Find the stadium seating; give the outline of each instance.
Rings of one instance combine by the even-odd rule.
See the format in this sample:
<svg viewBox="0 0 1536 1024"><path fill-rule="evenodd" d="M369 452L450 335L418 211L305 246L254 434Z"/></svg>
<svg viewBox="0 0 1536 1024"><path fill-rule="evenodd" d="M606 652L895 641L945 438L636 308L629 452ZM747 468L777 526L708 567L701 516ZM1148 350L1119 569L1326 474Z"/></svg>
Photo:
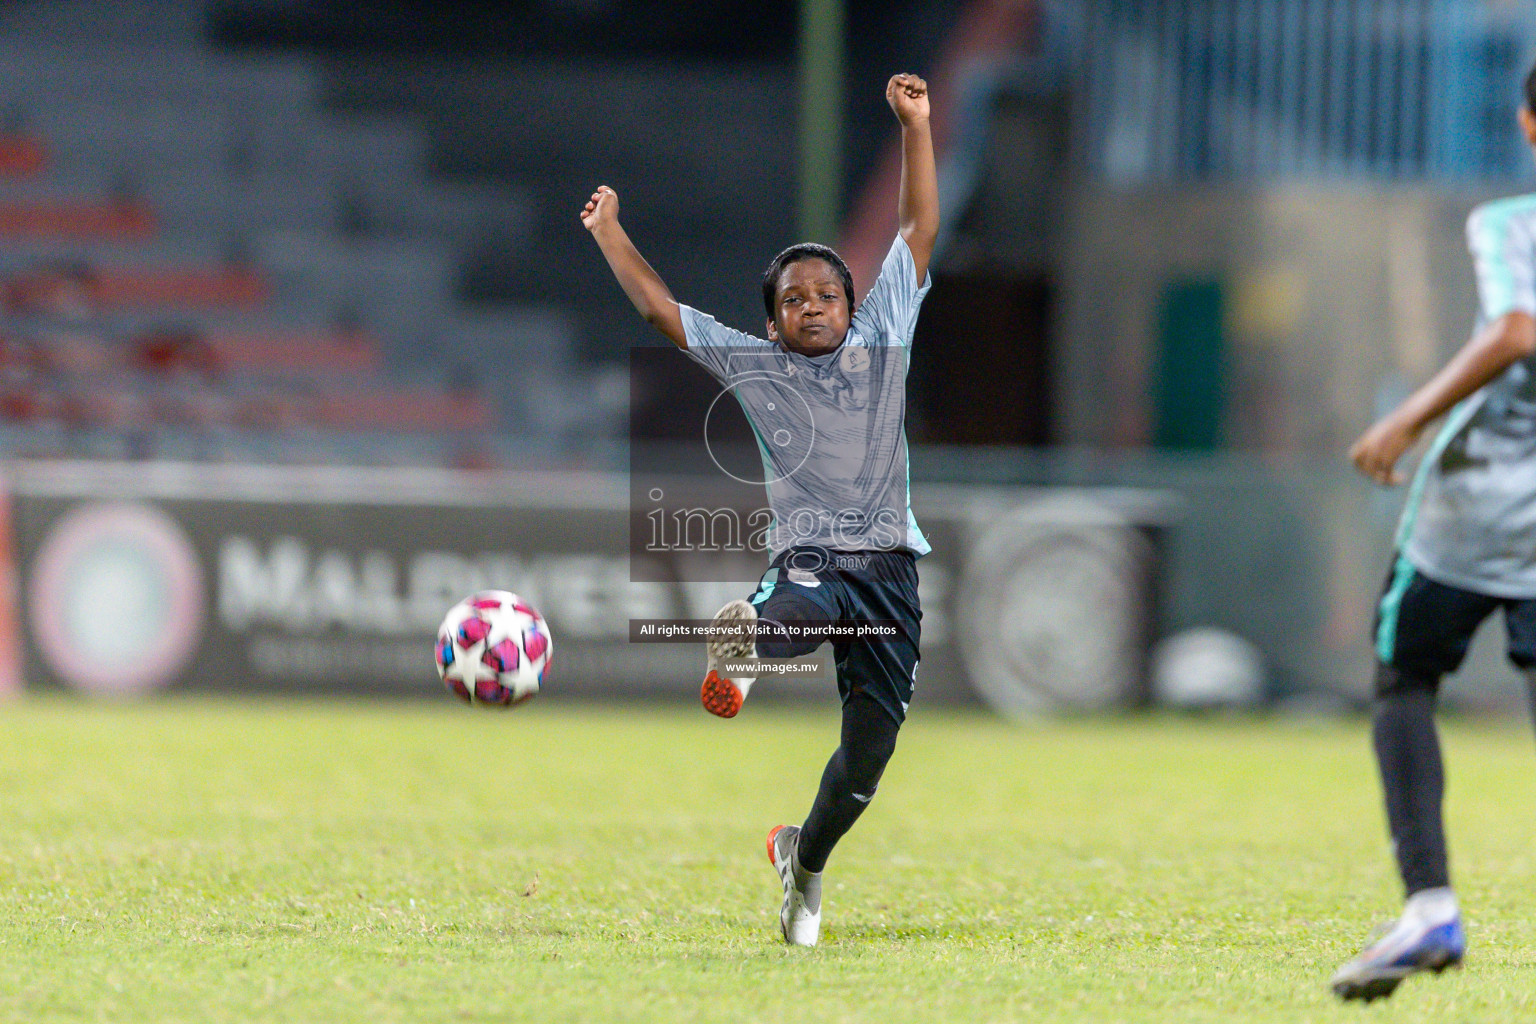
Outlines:
<svg viewBox="0 0 1536 1024"><path fill-rule="evenodd" d="M558 381L569 371L571 322L542 310L485 314L459 299L461 266L473 251L526 239L531 221L527 202L506 187L432 177L427 136L413 116L329 110L321 66L301 57L224 55L205 43L181 4L151 3L139 11L102 1L92 27L62 23L51 5L19 12L0 27L0 102L15 115L0 133L0 295L8 316L0 338L0 456L140 457L502 465L512 431L536 429L525 408L498 389L527 355L529 373Z"/></svg>

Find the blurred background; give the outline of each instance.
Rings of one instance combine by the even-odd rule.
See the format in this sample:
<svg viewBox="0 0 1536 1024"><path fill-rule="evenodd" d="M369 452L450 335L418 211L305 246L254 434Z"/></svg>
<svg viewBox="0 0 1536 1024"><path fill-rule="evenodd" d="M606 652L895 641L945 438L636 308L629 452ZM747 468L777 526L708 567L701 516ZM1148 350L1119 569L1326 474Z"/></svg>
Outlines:
<svg viewBox="0 0 1536 1024"><path fill-rule="evenodd" d="M631 581L627 561L629 444L710 381L679 356L674 379L635 384L631 350L663 344L631 309L576 215L598 183L618 190L627 229L679 298L743 330L762 332L758 278L771 255L800 239L838 245L864 292L895 230L897 126L882 97L888 75L913 70L930 80L945 222L909 370L913 503L937 550L924 560L924 698L1018 714L1160 705L1349 710L1368 695L1372 618L1402 497L1353 478L1343 456L1351 440L1465 342L1477 305L1462 224L1476 202L1528 189L1534 165L1513 124L1536 47L1536 7L1517 0L802 0L733 3L554 0L484 4L259 0L15 0L0 5L0 448L6 467L0 556L14 583L0 599L0 690L64 688L116 695L191 688L436 695L429 640L445 608L477 586L513 588L542 609L557 638L547 694L694 696L701 657L694 646L627 643L630 618L703 617L742 588ZM1490 631L1449 690L1463 704L1514 707L1516 684ZM779 698L830 699L830 687L782 683Z"/></svg>

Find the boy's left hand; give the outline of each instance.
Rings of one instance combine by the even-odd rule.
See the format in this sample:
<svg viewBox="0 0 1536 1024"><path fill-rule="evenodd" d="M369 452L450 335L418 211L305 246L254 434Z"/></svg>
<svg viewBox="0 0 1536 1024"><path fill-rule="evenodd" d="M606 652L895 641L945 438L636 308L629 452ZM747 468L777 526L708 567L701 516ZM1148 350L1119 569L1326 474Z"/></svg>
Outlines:
<svg viewBox="0 0 1536 1024"><path fill-rule="evenodd" d="M928 120L930 109L926 83L924 79L912 74L897 74L889 80L885 93L887 101L903 126Z"/></svg>
<svg viewBox="0 0 1536 1024"><path fill-rule="evenodd" d="M1359 472L1380 484L1394 486L1402 484L1406 479L1395 468L1398 461L1417 439L1419 431L1403 424L1395 416L1387 416L1375 424L1353 444L1349 453L1350 459Z"/></svg>

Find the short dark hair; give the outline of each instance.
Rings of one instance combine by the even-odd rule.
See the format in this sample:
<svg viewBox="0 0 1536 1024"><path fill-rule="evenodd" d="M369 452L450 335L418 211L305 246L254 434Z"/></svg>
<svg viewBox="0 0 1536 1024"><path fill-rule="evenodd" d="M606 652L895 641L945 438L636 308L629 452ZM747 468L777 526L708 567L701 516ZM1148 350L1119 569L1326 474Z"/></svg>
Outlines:
<svg viewBox="0 0 1536 1024"><path fill-rule="evenodd" d="M1536 66L1533 66L1525 81L1525 94L1527 109L1536 115Z"/></svg>
<svg viewBox="0 0 1536 1024"><path fill-rule="evenodd" d="M784 250L771 261L762 278L762 290L765 309L769 320L775 320L776 292L778 280L786 268L793 263L814 259L823 260L833 267L841 279L850 308L853 302L853 282L851 272L843 259L832 248L816 243L799 243Z"/></svg>

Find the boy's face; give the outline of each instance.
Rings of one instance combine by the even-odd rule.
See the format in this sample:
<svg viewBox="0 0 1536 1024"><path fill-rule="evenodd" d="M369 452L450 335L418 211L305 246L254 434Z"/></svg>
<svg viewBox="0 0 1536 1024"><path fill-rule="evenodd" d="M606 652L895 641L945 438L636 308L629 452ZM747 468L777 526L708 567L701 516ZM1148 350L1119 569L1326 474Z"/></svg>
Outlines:
<svg viewBox="0 0 1536 1024"><path fill-rule="evenodd" d="M769 339L782 344L788 349L803 355L820 355L836 349L843 341L848 330L851 314L849 301L840 276L831 264L824 260L811 258L797 261L786 266L781 273L776 286L775 316L767 325Z"/></svg>

